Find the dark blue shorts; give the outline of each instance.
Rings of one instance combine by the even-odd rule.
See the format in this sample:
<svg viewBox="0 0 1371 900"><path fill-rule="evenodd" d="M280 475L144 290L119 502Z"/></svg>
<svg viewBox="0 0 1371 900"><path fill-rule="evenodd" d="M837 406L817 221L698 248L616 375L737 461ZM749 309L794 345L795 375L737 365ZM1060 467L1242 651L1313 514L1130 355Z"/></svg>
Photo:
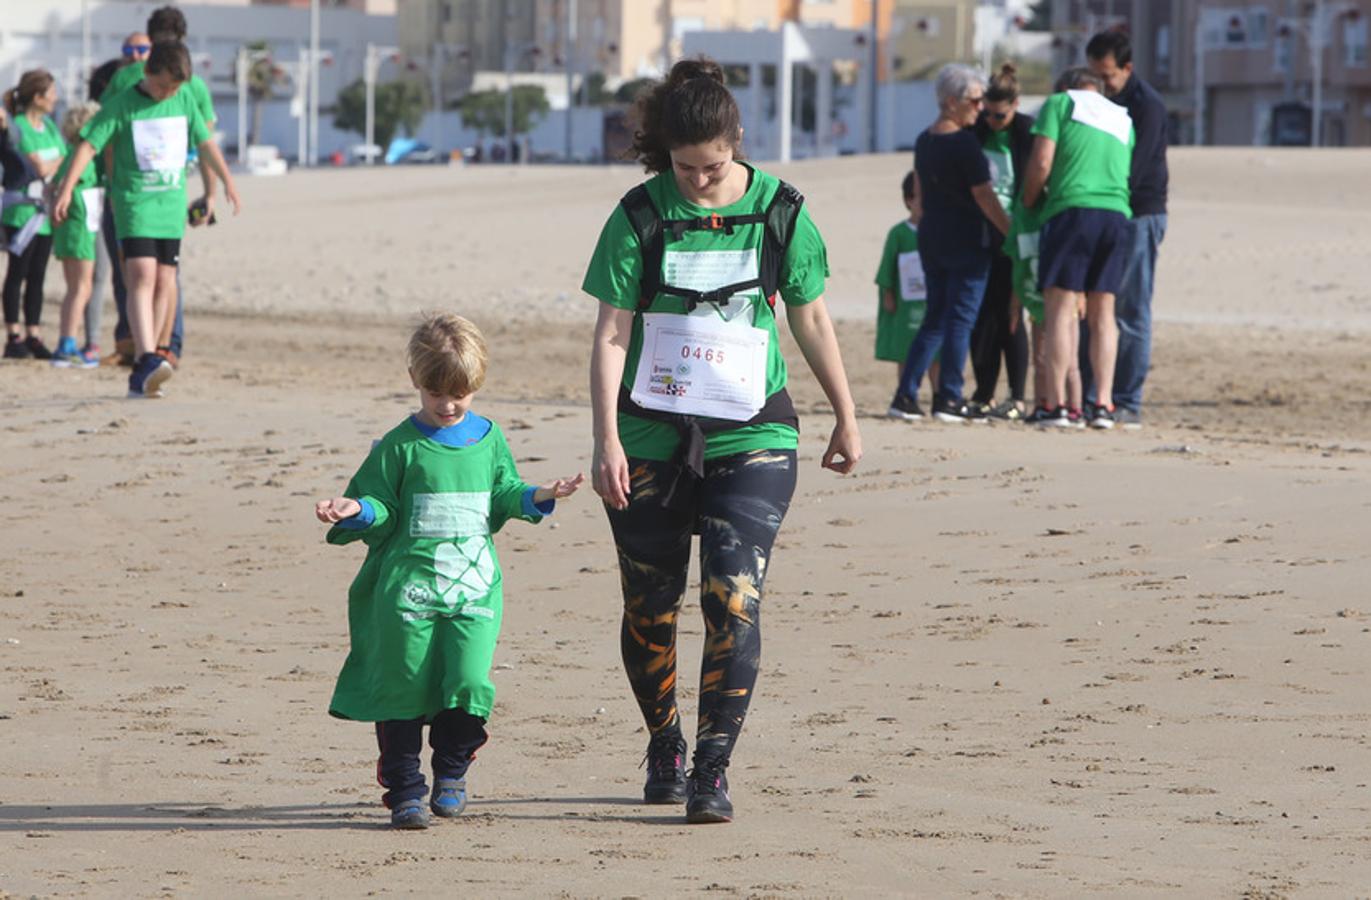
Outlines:
<svg viewBox="0 0 1371 900"><path fill-rule="evenodd" d="M1130 253L1126 232L1127 218L1117 211L1085 208L1070 208L1049 219L1040 230L1039 289L1046 290L1052 288L1076 292L1104 293L1117 294Z"/></svg>

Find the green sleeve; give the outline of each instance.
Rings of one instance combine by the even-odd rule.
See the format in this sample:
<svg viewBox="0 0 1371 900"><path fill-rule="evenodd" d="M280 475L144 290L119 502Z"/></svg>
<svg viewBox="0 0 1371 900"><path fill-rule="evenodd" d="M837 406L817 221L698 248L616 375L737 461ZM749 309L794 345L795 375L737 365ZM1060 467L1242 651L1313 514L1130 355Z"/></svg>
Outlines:
<svg viewBox="0 0 1371 900"><path fill-rule="evenodd" d="M898 285L898 269L897 234L893 228L887 235L877 273L874 281L880 287L894 290Z"/></svg>
<svg viewBox="0 0 1371 900"><path fill-rule="evenodd" d="M120 111L122 104L112 102L101 107L100 111L82 127L80 134L81 138L92 145L97 154L102 150L113 136L120 124Z"/></svg>
<svg viewBox="0 0 1371 900"><path fill-rule="evenodd" d="M334 525L325 537L328 543L341 545L360 539L371 548L382 543L394 532L396 517L400 508L399 492L405 466L405 455L402 448L384 439L371 452L351 480L343 496L369 503L375 514L374 520L366 529L347 529Z"/></svg>
<svg viewBox="0 0 1371 900"><path fill-rule="evenodd" d="M211 136L208 128L201 114L200 109L195 103L187 104L187 113L189 133L191 146L197 148L203 143L209 140Z"/></svg>
<svg viewBox="0 0 1371 900"><path fill-rule="evenodd" d="M582 290L601 301L618 308L632 310L637 308L642 276L642 255L637 237L622 206L616 206L602 230L582 285Z"/></svg>
<svg viewBox="0 0 1371 900"><path fill-rule="evenodd" d="M1068 108L1073 102L1067 93L1059 93L1051 96L1046 100L1031 130L1031 134L1046 137L1054 141L1058 141L1063 120L1071 112Z"/></svg>
<svg viewBox="0 0 1371 900"><path fill-rule="evenodd" d="M127 89L141 79L144 67L143 63L131 63L116 70L101 98L102 103L113 98Z"/></svg>
<svg viewBox="0 0 1371 900"><path fill-rule="evenodd" d="M212 129L217 122L217 117L215 112L211 95L206 83L199 75L193 75L190 84L195 103L199 109L200 115L207 128Z"/></svg>
<svg viewBox="0 0 1371 900"><path fill-rule="evenodd" d="M823 295L826 280L830 273L825 244L806 207L802 206L795 224L795 231L783 262L781 283L778 290L787 305L795 306L805 305Z"/></svg>
<svg viewBox="0 0 1371 900"><path fill-rule="evenodd" d="M531 516L526 514L523 507L523 497L530 486L519 477L514 459L502 432L498 431L492 436L498 439L495 464L495 475L491 493L490 530L492 534L497 533L511 518L535 523L541 521L542 516Z"/></svg>

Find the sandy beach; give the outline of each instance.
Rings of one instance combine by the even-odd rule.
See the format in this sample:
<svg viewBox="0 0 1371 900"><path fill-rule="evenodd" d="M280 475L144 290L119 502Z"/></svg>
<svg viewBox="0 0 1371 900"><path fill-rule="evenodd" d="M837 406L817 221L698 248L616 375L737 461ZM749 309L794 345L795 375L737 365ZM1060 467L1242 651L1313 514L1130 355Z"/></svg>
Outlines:
<svg viewBox="0 0 1371 900"><path fill-rule="evenodd" d="M414 408L401 350L417 310L446 307L476 320L492 345L491 372L476 408L504 425L526 481L589 469L588 347L595 303L577 289L603 220L640 173L628 167L351 170L242 181L244 216L188 238L183 258L188 314L187 358L163 401L124 401L122 371L58 371L31 361L0 364L0 468L10 495L0 623L0 897L495 895L621 896L1190 896L1261 898L1366 896L1371 882L1371 702L1371 557L1366 550L1371 497L1371 158L1361 151L1172 150L1171 221L1157 276L1155 354L1143 432L1044 433L1018 426L911 425L883 420L894 367L872 361L875 267L884 233L899 217L903 154L772 167L801 188L829 245L829 296L862 418L866 457L848 478L818 468L829 425L822 395L793 346L786 349L803 424L800 485L769 573L759 691L729 772L738 818L732 826L686 827L680 809L640 806L644 731L618 660L619 582L607 522L588 488L538 527L513 522L498 539L507 587L492 738L471 772L474 798L464 818L417 833L391 832L374 783L375 743L370 726L329 719L325 709L347 647L345 594L362 552L324 545L312 502L339 492L375 439ZM682 619L682 701L691 732L702 627L693 596ZM54 266L46 321L55 323L61 276Z"/></svg>

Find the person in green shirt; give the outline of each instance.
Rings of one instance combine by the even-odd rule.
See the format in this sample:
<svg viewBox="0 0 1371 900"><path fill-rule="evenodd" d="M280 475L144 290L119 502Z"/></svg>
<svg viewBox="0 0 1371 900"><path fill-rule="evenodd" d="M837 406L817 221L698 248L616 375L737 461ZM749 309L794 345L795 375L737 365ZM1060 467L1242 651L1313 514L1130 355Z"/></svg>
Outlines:
<svg viewBox="0 0 1371 900"><path fill-rule="evenodd" d="M887 235L875 280L878 287L878 305L875 344L875 359L896 362L898 372L901 377L909 347L923 321L927 305L927 292L922 265L918 252L918 227L921 211L918 194L918 181L911 169L901 182L903 201L909 216L891 228ZM888 416L910 420L923 417L915 402L915 412L891 411ZM928 377L931 389L936 390L939 366L935 361L930 368Z"/></svg>
<svg viewBox="0 0 1371 900"><path fill-rule="evenodd" d="M1065 89L1047 98L1032 129L1037 138L1024 180L1023 205L1041 212L1039 279L1045 302L1046 321L1047 401L1053 408L1053 425L1073 425L1066 401L1066 381L1074 346L1079 340L1078 311L1083 305L1090 333L1090 362L1098 381L1098 397L1110 398L1118 336L1113 305L1127 259L1126 226L1130 215L1129 177L1135 133L1127 110L1103 97L1101 79L1083 67L1069 70L1058 84ZM1106 430L1114 425L1113 404L1100 404L1085 412L1090 426Z"/></svg>
<svg viewBox="0 0 1371 900"><path fill-rule="evenodd" d="M409 339L408 356L411 380L419 392L420 410L377 441L342 496L317 502L316 518L331 526L326 539L337 546L361 539L367 546L366 557L347 594L350 648L329 706L331 716L374 723L380 754L377 772L395 828L426 828L425 796L434 815L459 816L466 803L466 774L476 750L485 743L496 690L489 676L502 620L503 582L493 537L511 518L537 523L582 484L582 474L534 487L522 482L500 426L471 411L473 396L484 384L488 354L484 338L471 322L454 314L429 315ZM419 757L426 723L430 730L434 787L430 798Z"/></svg>
<svg viewBox="0 0 1371 900"><path fill-rule="evenodd" d="M158 334L175 312L176 278L180 241L187 224L185 182L187 145L197 146L223 181L227 196L237 213L241 205L233 180L195 105L180 89L190 75L190 54L182 43L155 43L142 83L110 99L82 131L82 140L54 204L54 216L59 223L67 217L75 184L96 154L109 143L114 145L115 164L110 189L129 291L128 303L129 319L138 357L129 381L129 397L160 397L160 387L173 373L170 363L156 353Z"/></svg>
<svg viewBox="0 0 1371 900"><path fill-rule="evenodd" d="M786 389L786 367L778 346L776 303L837 416L821 465L841 473L851 472L861 455L860 434L832 323L822 299L828 264L823 241L795 189L740 159L741 116L718 63L701 58L683 60L639 98L634 153L652 177L621 200L600 234L582 288L600 303L590 363L594 428L593 483L607 510L620 561L624 606L620 638L625 668L650 734L645 802L686 804L687 822L729 822L734 814L724 775L751 699L760 651L760 603L770 551L796 482L797 419ZM688 778L675 690L676 621L685 590L693 532L701 535L701 601L706 631L693 768Z"/></svg>
<svg viewBox="0 0 1371 900"><path fill-rule="evenodd" d="M94 368L99 365L98 355L83 351L76 342L76 331L92 292L100 224L103 211L103 190L97 183L98 165L87 165L78 178L67 217L54 230L53 255L61 262L66 285L60 318L60 338L52 358L54 367ZM79 143L81 130L100 108L98 103L89 102L67 109L62 124L62 136L69 145ZM56 183L62 183L75 155L67 157L55 176Z"/></svg>
<svg viewBox="0 0 1371 900"><path fill-rule="evenodd" d="M67 147L51 116L59 99L55 79L47 70L36 69L23 73L17 86L4 94L4 106L18 133L17 149L31 167L34 176L20 197L7 197L0 219L8 252L6 273L3 286L3 309L7 335L4 357L10 359L51 359L51 353L41 338L41 320L45 275L52 248L52 227L43 204L47 182L56 172L67 152ZM25 329L20 328L21 296Z"/></svg>

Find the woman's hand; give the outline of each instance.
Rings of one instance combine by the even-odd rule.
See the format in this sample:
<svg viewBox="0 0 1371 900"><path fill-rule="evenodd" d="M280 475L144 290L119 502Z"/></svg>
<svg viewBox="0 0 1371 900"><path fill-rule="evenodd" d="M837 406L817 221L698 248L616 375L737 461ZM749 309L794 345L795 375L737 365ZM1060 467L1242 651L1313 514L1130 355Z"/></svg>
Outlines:
<svg viewBox="0 0 1371 900"><path fill-rule="evenodd" d="M361 504L356 500L344 497L338 497L332 499L319 501L316 505L316 516L322 523L333 524L351 518L361 512Z"/></svg>
<svg viewBox="0 0 1371 900"><path fill-rule="evenodd" d="M832 432L828 446L822 458L822 467L843 474L851 473L862 456L861 437L855 420L839 420Z"/></svg>
<svg viewBox="0 0 1371 900"><path fill-rule="evenodd" d="M631 488L627 458L621 445L617 441L612 443L606 442L597 442L594 450L592 464L592 483L594 491L613 509L620 510L627 508Z"/></svg>

